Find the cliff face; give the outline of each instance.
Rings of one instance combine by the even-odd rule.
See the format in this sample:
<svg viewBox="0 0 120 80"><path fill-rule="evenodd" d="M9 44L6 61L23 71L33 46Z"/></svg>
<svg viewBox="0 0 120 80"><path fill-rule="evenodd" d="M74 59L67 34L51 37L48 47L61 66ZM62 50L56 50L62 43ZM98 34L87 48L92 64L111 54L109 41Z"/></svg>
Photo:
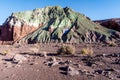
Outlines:
<svg viewBox="0 0 120 80"><path fill-rule="evenodd" d="M18 17L17 16L18 13L14 14L16 13L14 13L8 18L7 19L3 25L4 26L8 27L7 28L12 30L12 36L10 36L14 42L15 41L16 41L20 39L30 33L38 28L38 26L31 25L28 23L26 22L28 21L23 21L25 20Z"/></svg>
<svg viewBox="0 0 120 80"><path fill-rule="evenodd" d="M114 30L108 29L93 22L87 17L82 14L75 12L71 9L67 7L65 8L63 8L58 6L55 6L51 7L47 7L39 9L35 9L32 11L26 11L22 12L14 13L8 18L7 19L3 25L3 26L7 26L7 28L13 30L9 32L11 32L12 36L9 37L14 40L13 41L32 43L41 42L67 42L72 43L89 42L95 42L104 41L115 40L120 38L120 33Z"/></svg>
<svg viewBox="0 0 120 80"><path fill-rule="evenodd" d="M111 19L103 20L94 21L97 22L101 25L106 27L120 32L120 18L115 18Z"/></svg>

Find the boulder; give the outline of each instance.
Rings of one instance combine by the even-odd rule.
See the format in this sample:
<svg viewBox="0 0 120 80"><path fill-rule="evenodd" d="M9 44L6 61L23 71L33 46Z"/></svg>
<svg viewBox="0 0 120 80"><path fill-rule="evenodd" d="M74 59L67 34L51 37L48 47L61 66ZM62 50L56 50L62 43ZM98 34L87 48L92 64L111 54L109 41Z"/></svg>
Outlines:
<svg viewBox="0 0 120 80"><path fill-rule="evenodd" d="M12 59L13 63L18 63L16 64L21 63L26 60L27 60L24 56L19 54L15 54Z"/></svg>
<svg viewBox="0 0 120 80"><path fill-rule="evenodd" d="M70 66L68 66L67 69L67 75L74 76L75 75L79 75L79 71L78 70L74 70L76 69Z"/></svg>

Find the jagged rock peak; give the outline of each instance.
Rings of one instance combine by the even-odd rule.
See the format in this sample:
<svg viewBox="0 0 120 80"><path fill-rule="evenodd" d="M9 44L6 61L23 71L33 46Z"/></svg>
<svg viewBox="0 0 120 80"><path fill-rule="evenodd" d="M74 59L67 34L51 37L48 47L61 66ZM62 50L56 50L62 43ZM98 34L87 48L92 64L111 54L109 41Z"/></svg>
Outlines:
<svg viewBox="0 0 120 80"><path fill-rule="evenodd" d="M24 23L29 24L27 25L31 25L36 27L40 26L38 25L42 23L44 24L48 22L50 19L51 21L51 18L55 19L59 18L60 19L64 18L65 16L72 13L73 12L72 9L71 9L67 7L63 8L59 6L47 6L49 7L41 8L37 8L31 11L25 11L13 13L12 14L9 18L8 17L4 24L9 23L10 23L11 26L16 25L20 26Z"/></svg>

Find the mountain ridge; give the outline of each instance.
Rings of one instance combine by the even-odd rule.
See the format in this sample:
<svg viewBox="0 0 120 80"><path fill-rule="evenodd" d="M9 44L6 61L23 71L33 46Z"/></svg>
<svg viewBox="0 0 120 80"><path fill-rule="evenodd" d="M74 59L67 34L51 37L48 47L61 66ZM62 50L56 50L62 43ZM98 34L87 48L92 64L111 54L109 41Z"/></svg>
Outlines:
<svg viewBox="0 0 120 80"><path fill-rule="evenodd" d="M89 42L87 43L96 42L105 42L119 39L120 37L120 33L114 30L106 28L100 25L93 22L87 17L83 14L76 12L71 9L67 7L63 8L59 6L51 6L47 7L38 9L40 8L38 8L31 11L26 11L14 13L9 17L6 20L4 24L4 26L9 26L10 29L13 29L13 32L10 34L13 34L13 41L16 42L25 42L29 43L46 42L63 42L74 43Z"/></svg>

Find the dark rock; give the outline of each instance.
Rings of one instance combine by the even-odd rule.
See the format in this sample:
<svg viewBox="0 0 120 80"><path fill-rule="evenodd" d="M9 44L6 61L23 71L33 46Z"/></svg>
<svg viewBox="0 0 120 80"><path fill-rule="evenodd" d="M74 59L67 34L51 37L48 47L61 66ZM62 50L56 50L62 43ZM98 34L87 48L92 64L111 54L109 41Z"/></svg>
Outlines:
<svg viewBox="0 0 120 80"><path fill-rule="evenodd" d="M72 61L70 60L68 60L63 63L68 64L72 63Z"/></svg>
<svg viewBox="0 0 120 80"><path fill-rule="evenodd" d="M46 62L45 60L44 64L51 67L58 65L59 65L59 61L57 61L55 57L53 57L49 58Z"/></svg>
<svg viewBox="0 0 120 80"><path fill-rule="evenodd" d="M120 58L116 58L114 62L116 64L120 64Z"/></svg>
<svg viewBox="0 0 120 80"><path fill-rule="evenodd" d="M114 71L114 69L110 69L112 68L108 69L105 69L105 71Z"/></svg>
<svg viewBox="0 0 120 80"><path fill-rule="evenodd" d="M52 66L50 67L55 66L60 64L57 62L54 62L50 65Z"/></svg>
<svg viewBox="0 0 120 80"><path fill-rule="evenodd" d="M87 66L92 66L93 63L89 62L86 62Z"/></svg>
<svg viewBox="0 0 120 80"><path fill-rule="evenodd" d="M118 75L117 78L120 78L120 75Z"/></svg>
<svg viewBox="0 0 120 80"><path fill-rule="evenodd" d="M95 73L99 74L103 74L104 71L102 70L95 70Z"/></svg>

